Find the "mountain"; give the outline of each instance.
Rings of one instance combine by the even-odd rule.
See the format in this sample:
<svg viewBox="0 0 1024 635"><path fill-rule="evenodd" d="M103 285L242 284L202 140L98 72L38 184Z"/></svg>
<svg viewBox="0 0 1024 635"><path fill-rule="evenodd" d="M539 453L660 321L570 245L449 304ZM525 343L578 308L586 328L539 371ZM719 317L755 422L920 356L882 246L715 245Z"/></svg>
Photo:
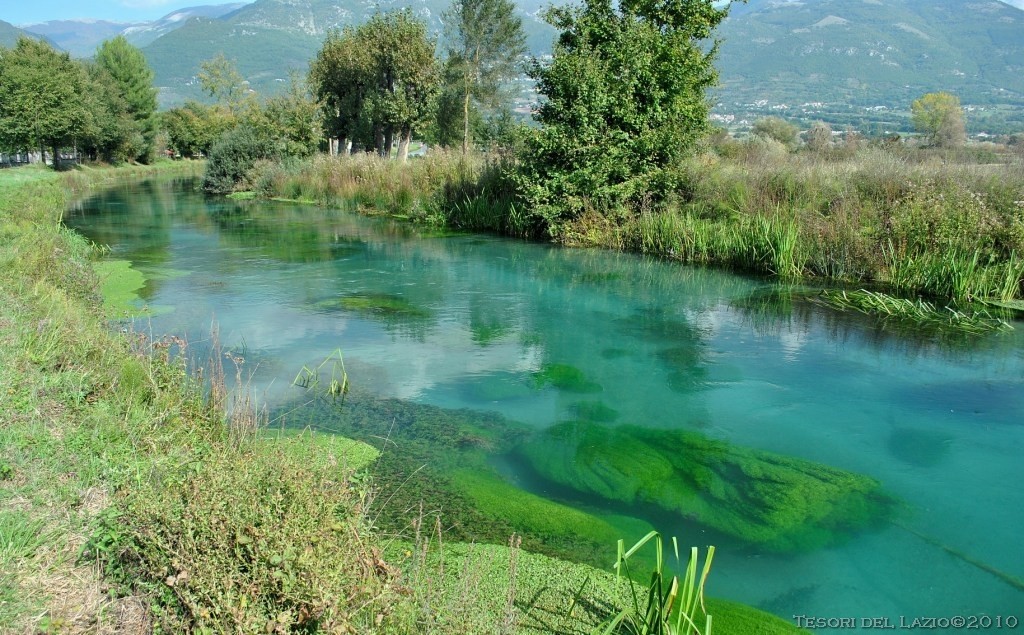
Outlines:
<svg viewBox="0 0 1024 635"><path fill-rule="evenodd" d="M198 6L185 8L173 12L155 21L129 27L122 32L130 42L137 47L143 47L151 43L160 37L185 25L189 19L196 17L214 19L224 16L246 5L243 1L226 4Z"/></svg>
<svg viewBox="0 0 1024 635"><path fill-rule="evenodd" d="M306 72L310 61L319 49L327 32L332 29L364 22L376 11L389 11L410 8L414 14L427 22L429 30L436 36L443 31L442 15L449 7L451 0L258 0L217 18L192 18L179 28L157 39L142 49L154 70L162 104L171 105L200 95L195 77L201 62L221 53L236 61L240 72L259 93L273 92L287 80L290 71ZM531 50L549 50L555 32L536 15L538 0L531 0L534 12L520 11Z"/></svg>
<svg viewBox="0 0 1024 635"><path fill-rule="evenodd" d="M947 91L959 96L962 103L989 110L1024 107L1024 11L995 0L751 0L745 5L735 5L732 14L719 29L718 36L722 41L718 64L722 84L716 92L719 113L747 105L784 112L829 103L855 109L908 109L910 101L928 92Z"/></svg>
<svg viewBox="0 0 1024 635"><path fill-rule="evenodd" d="M48 42L57 48L61 48L47 38L27 31L19 28L7 22L0 20L0 46L10 48L14 46L20 36L25 36L36 39L41 39Z"/></svg>
<svg viewBox="0 0 1024 635"><path fill-rule="evenodd" d="M88 57L92 56L101 42L114 37L133 25L129 23L124 23L99 20L54 20L23 26L26 31L44 36L61 48L76 57Z"/></svg>
<svg viewBox="0 0 1024 635"><path fill-rule="evenodd" d="M99 20L78 19L74 20L55 20L23 26L24 30L41 36L76 57L91 57L102 42L122 34L135 46L142 47L185 24L192 17L218 18L242 7L244 2L183 8L152 22L127 23Z"/></svg>

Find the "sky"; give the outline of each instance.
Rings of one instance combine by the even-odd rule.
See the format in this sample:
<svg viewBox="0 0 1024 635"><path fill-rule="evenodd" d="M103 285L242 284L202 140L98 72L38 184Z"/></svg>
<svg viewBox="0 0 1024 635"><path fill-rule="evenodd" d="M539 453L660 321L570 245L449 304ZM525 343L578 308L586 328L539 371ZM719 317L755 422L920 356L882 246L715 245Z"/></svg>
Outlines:
<svg viewBox="0 0 1024 635"><path fill-rule="evenodd" d="M141 21L157 19L177 9L191 6L226 3L234 0L0 0L0 19L16 25L21 25L51 20L86 18L125 22ZM1002 0L1005 2L1024 9L1024 0Z"/></svg>
<svg viewBox="0 0 1024 635"><path fill-rule="evenodd" d="M242 0L0 0L0 20L17 25L21 25L53 20L84 18L122 22L133 22L157 19L178 9L194 6L221 4Z"/></svg>

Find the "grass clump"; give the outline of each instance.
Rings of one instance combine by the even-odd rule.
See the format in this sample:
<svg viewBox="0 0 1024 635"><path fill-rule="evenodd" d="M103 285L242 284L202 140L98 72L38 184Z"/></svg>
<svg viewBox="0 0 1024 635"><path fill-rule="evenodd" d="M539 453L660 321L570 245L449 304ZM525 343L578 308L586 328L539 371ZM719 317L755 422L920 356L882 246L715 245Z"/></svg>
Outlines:
<svg viewBox="0 0 1024 635"><path fill-rule="evenodd" d="M119 541L117 559L106 562L109 569L167 602L160 614L161 626L174 632L183 629L219 632L292 632L296 630L331 632L371 632L384 621L394 606L394 588L387 585L391 571L365 537L364 496L351 483L351 471L342 466L343 457L310 459L318 446L303 444L299 453L287 447L292 441L255 441L240 449L215 448L199 462L177 470L156 472L123 495L118 514L112 518L127 539Z"/></svg>

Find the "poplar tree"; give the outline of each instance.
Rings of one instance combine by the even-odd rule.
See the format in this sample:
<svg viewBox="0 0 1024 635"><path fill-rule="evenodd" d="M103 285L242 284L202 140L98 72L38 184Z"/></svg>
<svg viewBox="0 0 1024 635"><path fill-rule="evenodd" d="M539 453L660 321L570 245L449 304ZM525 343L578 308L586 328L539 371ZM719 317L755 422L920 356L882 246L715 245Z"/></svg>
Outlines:
<svg viewBox="0 0 1024 635"><path fill-rule="evenodd" d="M454 0L445 17L448 41L447 76L458 92L461 107L463 155L468 152L470 141L471 106L478 105L493 107L499 104L503 85L515 77L519 58L527 53L521 19L515 15L515 4L509 0Z"/></svg>

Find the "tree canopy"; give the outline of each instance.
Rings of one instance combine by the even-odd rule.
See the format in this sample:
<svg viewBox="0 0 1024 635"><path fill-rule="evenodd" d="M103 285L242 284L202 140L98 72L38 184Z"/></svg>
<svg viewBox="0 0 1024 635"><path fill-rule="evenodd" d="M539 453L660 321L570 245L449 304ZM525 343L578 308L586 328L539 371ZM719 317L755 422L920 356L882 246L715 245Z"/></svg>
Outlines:
<svg viewBox="0 0 1024 635"><path fill-rule="evenodd" d="M414 130L424 125L432 114L433 101L438 85L438 71L434 55L435 43L428 37L425 23L416 19L407 11L375 15L366 23L355 29L350 28L329 35L311 66L310 82L317 97L324 105L325 132L332 138L341 138L346 146L353 141L374 149L383 156L389 155L395 138L399 138L399 156L404 158Z"/></svg>
<svg viewBox="0 0 1024 635"><path fill-rule="evenodd" d="M550 64L533 63L531 71L545 100L535 116L542 129L530 139L519 184L527 200L551 233L556 234L561 223L591 209L606 212L628 206L641 197L660 198L670 188L668 168L682 156L710 129L705 91L718 80L712 63L718 46L703 43L728 10L715 8L710 0L629 0L615 4L610 0L587 0L583 6L550 8L546 19L561 31Z"/></svg>
<svg viewBox="0 0 1024 635"><path fill-rule="evenodd" d="M120 130L115 137L133 142L128 144L122 143L118 155L110 158L147 160L152 152L156 129L156 119L155 114L157 107L156 91L153 85L154 75L141 51L130 44L122 35L102 43L97 50L94 64L112 79L113 92L105 91L99 97L106 102L108 114L118 120Z"/></svg>
<svg viewBox="0 0 1024 635"><path fill-rule="evenodd" d="M49 148L55 156L54 167L58 166L59 149L65 144L72 143L84 137L91 122L91 113L86 107L83 97L87 81L84 68L73 61L67 53L58 53L49 44L21 36L13 49L0 49L0 146L17 151L38 150L42 153Z"/></svg>
<svg viewBox="0 0 1024 635"><path fill-rule="evenodd" d="M963 111L958 98L950 93L939 92L927 94L912 102L911 106L912 120L916 129L927 137L928 141L933 145L941 147L957 147L963 145L966 141L966 130Z"/></svg>
<svg viewBox="0 0 1024 635"><path fill-rule="evenodd" d="M527 52L521 19L515 15L515 4L509 0L453 0L451 8L445 15L449 44L445 78L459 98L462 122L462 141L463 153L467 153L470 141L471 106L482 105L493 107L499 102L502 85L515 77L519 58Z"/></svg>

